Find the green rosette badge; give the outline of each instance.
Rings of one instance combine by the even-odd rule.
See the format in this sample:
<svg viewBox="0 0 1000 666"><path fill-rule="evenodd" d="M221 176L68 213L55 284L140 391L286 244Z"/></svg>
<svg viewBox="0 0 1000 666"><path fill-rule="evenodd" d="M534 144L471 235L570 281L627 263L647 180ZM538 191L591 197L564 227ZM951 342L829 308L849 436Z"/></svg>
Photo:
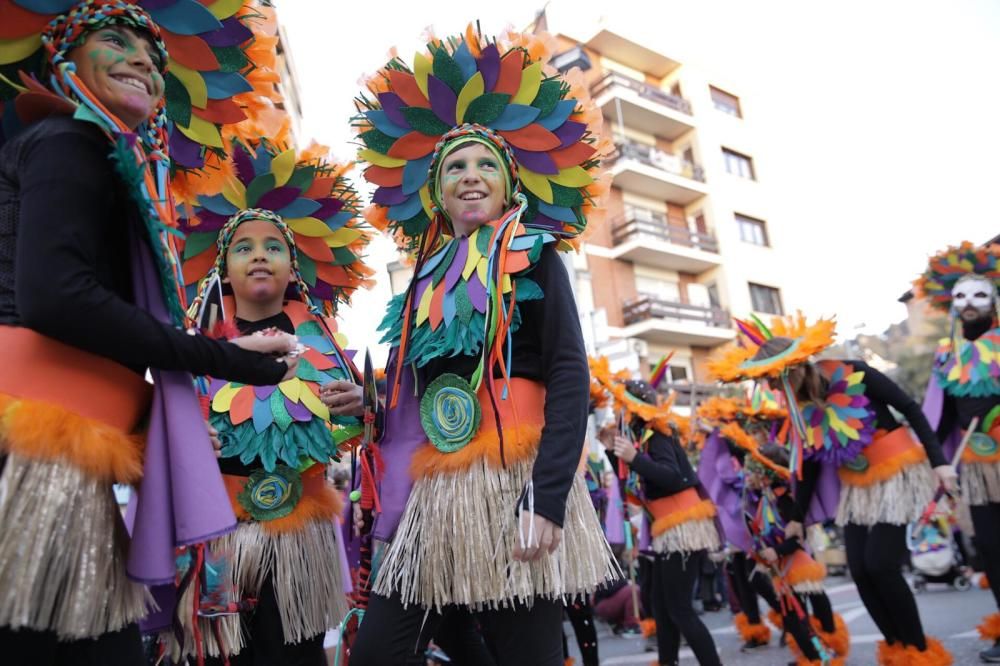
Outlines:
<svg viewBox="0 0 1000 666"><path fill-rule="evenodd" d="M420 404L421 423L430 442L442 453L451 453L459 450L467 445L478 431L481 419L481 410L479 402L470 383L458 375L447 373L435 379L427 388Z"/></svg>
<svg viewBox="0 0 1000 666"><path fill-rule="evenodd" d="M271 473L263 469L258 469L252 473L243 489L236 497L239 502L255 520L262 521L274 520L289 515L301 499L303 489L300 473L288 466L280 464Z"/></svg>

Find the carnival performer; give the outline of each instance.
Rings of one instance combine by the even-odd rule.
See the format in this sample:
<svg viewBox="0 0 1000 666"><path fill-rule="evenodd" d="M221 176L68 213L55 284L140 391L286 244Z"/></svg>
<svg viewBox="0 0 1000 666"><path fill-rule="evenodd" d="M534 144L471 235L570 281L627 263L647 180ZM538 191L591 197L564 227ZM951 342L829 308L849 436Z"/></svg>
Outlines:
<svg viewBox="0 0 1000 666"><path fill-rule="evenodd" d="M586 355L570 282L556 250L573 247L603 186L594 181L600 151L587 121L600 121L587 100L544 66L544 46L535 35L517 35L491 42L470 28L464 37L433 41L414 61L412 70L395 58L369 82L370 94L359 99L360 158L370 164L364 176L377 187L368 220L395 233L415 255L414 276L405 292L393 299L382 326L390 345L386 433L380 445L385 462L376 537L391 539L378 566L372 596L351 655L351 665L403 663L409 653L422 651L443 607L453 604L477 611L487 644L500 664L562 664L561 625L564 599L584 595L620 575L578 470L585 438L588 399Z"/></svg>
<svg viewBox="0 0 1000 666"><path fill-rule="evenodd" d="M943 445L946 455L957 455L956 446L968 430L974 429L960 455L959 468L962 501L969 505L976 540L995 602L1000 609L1000 330L998 288L1000 284L1000 249L981 247L965 242L956 247L950 247L931 258L928 268L915 283L918 295L927 299L934 308L948 312L951 318L951 333L940 344L936 352L931 379L925 396L924 411ZM1000 611L987 616L978 627L982 639L993 642L993 646L980 652L980 658L987 663L1000 663Z"/></svg>
<svg viewBox="0 0 1000 666"><path fill-rule="evenodd" d="M650 597L655 622L660 664L678 664L681 635L690 645L698 662L703 665L721 664L710 633L693 609L693 591L701 557L720 548L721 540L715 521L716 508L705 495L685 451L680 444L688 425L683 418L671 412L668 404L662 405L655 389L645 380L616 381L603 373L600 364L592 364L592 371L614 397L616 410L620 415L620 429L608 448L608 454L614 468L621 462L630 470L629 492L640 500L651 521L652 578Z"/></svg>
<svg viewBox="0 0 1000 666"><path fill-rule="evenodd" d="M236 14L240 7L220 8L219 18L192 3L179 3L165 12L158 2L148 11L132 3L110 0L48 3L27 1L3 7L5 37L0 46L4 78L3 146L0 150L0 383L0 466L0 654L10 663L135 664L144 660L137 621L148 613L146 583L173 583L174 545L202 541L235 527L232 511L206 511L202 505L225 496L189 371L252 384L274 384L295 372L295 360L274 358L295 351L294 336L244 337L225 342L187 333L173 242L176 224L170 186L171 149L181 144L201 149L195 138L176 139L181 130L197 125L202 136L219 134L224 118L202 119L205 101L190 98L171 70L178 63L224 45L241 66L222 73L216 60L186 78L187 85L240 83L219 96L214 109L228 108L232 91L252 88L238 70L252 65L242 50L254 35ZM113 483L140 484L130 546L111 487ZM183 39L159 26L153 15L168 17L172 29L185 31ZM164 89L178 94L168 100L175 132L169 135ZM151 388L143 379L148 368L155 382ZM170 56L163 41L177 42ZM207 37L228 25L229 33ZM173 487L161 482L173 474Z"/></svg>
<svg viewBox="0 0 1000 666"><path fill-rule="evenodd" d="M861 361L810 360L833 342L834 321L822 319L810 325L802 315L774 319L769 328L757 319L752 322L738 321L739 341L722 349L709 362L709 370L724 381L766 380L784 396L792 425L789 429L790 466L794 476L796 500L808 522L819 522L832 517L844 528L848 565L864 604L886 640L879 645L878 658L882 664L912 663L949 664L951 657L940 642L924 635L916 603L901 570L908 556L905 525L919 517L938 486L953 488L956 474L944 458L938 440L916 403L888 378ZM916 433L920 443L892 416L889 406L901 413ZM802 537L802 523L791 521L785 527L785 535Z"/></svg>
<svg viewBox="0 0 1000 666"><path fill-rule="evenodd" d="M740 651L750 651L769 645L771 630L762 620L757 596L764 599L770 608L769 618L780 628L781 607L770 578L757 568L752 556L753 544L744 517L744 465L748 450L724 435L723 430L730 424L744 423L748 428L774 430L788 417L785 410L761 401L757 392L754 401L714 396L698 405L695 418L696 423L695 434L704 438L698 468L698 476L708 495L716 505L728 552L727 568L733 588L740 605L740 612L734 616L734 623L743 643ZM744 433L742 428L735 432Z"/></svg>

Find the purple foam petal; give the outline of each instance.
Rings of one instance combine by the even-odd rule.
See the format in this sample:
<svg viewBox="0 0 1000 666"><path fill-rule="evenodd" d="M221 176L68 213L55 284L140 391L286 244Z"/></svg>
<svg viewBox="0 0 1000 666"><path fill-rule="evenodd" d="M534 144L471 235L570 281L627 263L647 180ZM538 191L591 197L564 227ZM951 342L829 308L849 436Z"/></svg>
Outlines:
<svg viewBox="0 0 1000 666"><path fill-rule="evenodd" d="M432 279L432 275L429 275L419 280L416 286L414 300L412 308L415 312L419 306L419 301L428 285L429 285Z"/></svg>
<svg viewBox="0 0 1000 666"><path fill-rule="evenodd" d="M263 194L256 203L256 207L276 211L281 209L295 201L301 195L301 189L296 187L282 186Z"/></svg>
<svg viewBox="0 0 1000 666"><path fill-rule="evenodd" d="M339 199L331 197L321 199L316 201L320 204L320 208L312 215L317 219L325 220L330 217L340 212L344 205L343 201Z"/></svg>
<svg viewBox="0 0 1000 666"><path fill-rule="evenodd" d="M500 58L498 50L495 44L491 44L482 50L480 56L477 60L477 67L483 76L485 92L492 92L499 76L500 64Z"/></svg>
<svg viewBox="0 0 1000 666"><path fill-rule="evenodd" d="M428 94L430 101L432 110L439 119L450 127L456 125L455 114L457 101L457 97L453 90L439 79L432 75L428 75Z"/></svg>
<svg viewBox="0 0 1000 666"><path fill-rule="evenodd" d="M300 403L294 403L285 396L284 401L286 409L291 417L296 421L305 422L310 421L313 417L312 413L303 405ZM303 387L303 390L310 390L307 388Z"/></svg>
<svg viewBox="0 0 1000 666"><path fill-rule="evenodd" d="M382 186L375 191L372 200L373 203L385 206L390 206L402 203L408 199L407 195L403 193L401 186L392 187Z"/></svg>
<svg viewBox="0 0 1000 666"><path fill-rule="evenodd" d="M474 308L481 313L485 313L486 309L487 297L485 286L479 280L477 276L474 274L467 283L468 287L467 292L469 298Z"/></svg>
<svg viewBox="0 0 1000 666"><path fill-rule="evenodd" d="M460 241L460 243L452 262L445 275L445 291L450 292L454 286L459 280L467 258L468 252L468 237L463 237Z"/></svg>
<svg viewBox="0 0 1000 666"><path fill-rule="evenodd" d="M548 153L525 151L513 146L513 151L518 164L523 166L530 170L540 174L549 175L555 175L559 173L559 169Z"/></svg>
<svg viewBox="0 0 1000 666"><path fill-rule="evenodd" d="M358 352L358 349L344 349L344 354L353 362Z"/></svg>
<svg viewBox="0 0 1000 666"><path fill-rule="evenodd" d="M575 143L581 139L587 128L586 124L573 121L567 121L553 132L561 141L560 148L565 148Z"/></svg>
<svg viewBox="0 0 1000 666"><path fill-rule="evenodd" d="M204 166L204 159L201 152L202 146L186 137L176 126L171 133L169 143L171 160L181 166L189 168L200 168Z"/></svg>
<svg viewBox="0 0 1000 666"><path fill-rule="evenodd" d="M378 94L378 99L384 112L391 122L404 128L410 127L401 110L405 105L401 97L394 93L388 92Z"/></svg>
<svg viewBox="0 0 1000 666"><path fill-rule="evenodd" d="M272 385L268 386L257 386L253 387L254 394L256 399L262 401L268 400L273 392L277 389L277 385Z"/></svg>
<svg viewBox="0 0 1000 666"><path fill-rule="evenodd" d="M233 152L233 161L236 168L236 173L243 185L248 186L252 181L256 175L252 160L246 151L241 148L236 148Z"/></svg>
<svg viewBox="0 0 1000 666"><path fill-rule="evenodd" d="M229 383L226 380L211 378L209 386L209 395L213 397L216 393Z"/></svg>
<svg viewBox="0 0 1000 666"><path fill-rule="evenodd" d="M537 228L539 227L549 229L553 231L561 231L564 225L561 221L556 220L548 216L541 213L538 213L531 222L530 227Z"/></svg>
<svg viewBox="0 0 1000 666"><path fill-rule="evenodd" d="M199 35L210 47L222 47L235 46L243 43L252 38L253 34L251 30L244 25L237 17L230 17L222 22L222 27L213 31Z"/></svg>
<svg viewBox="0 0 1000 666"><path fill-rule="evenodd" d="M309 286L310 293L310 297L323 301L332 301L334 297L334 291L331 285L330 285L318 277L315 284Z"/></svg>
<svg viewBox="0 0 1000 666"><path fill-rule="evenodd" d="M198 211L197 217L201 223L190 230L197 232L204 232L217 231L223 227L229 218L226 216L215 213L203 208Z"/></svg>

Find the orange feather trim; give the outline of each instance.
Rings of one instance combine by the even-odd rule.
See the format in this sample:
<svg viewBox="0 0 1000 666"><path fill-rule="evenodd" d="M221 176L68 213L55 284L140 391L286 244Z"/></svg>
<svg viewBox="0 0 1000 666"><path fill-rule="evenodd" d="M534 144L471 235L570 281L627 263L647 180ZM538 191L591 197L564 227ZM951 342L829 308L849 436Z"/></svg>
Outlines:
<svg viewBox="0 0 1000 666"><path fill-rule="evenodd" d="M61 406L41 401L16 398L0 393L0 448L6 453L12 453L35 460L70 463L88 475L107 482L134 483L142 477L144 438L140 435L129 435L116 428L97 420L81 416Z"/></svg>
<svg viewBox="0 0 1000 666"><path fill-rule="evenodd" d="M995 613L985 617L983 621L977 628L981 638L985 640L994 641L1000 640L1000 613Z"/></svg>
<svg viewBox="0 0 1000 666"><path fill-rule="evenodd" d="M750 435L736 422L732 421L724 425L719 431L722 436L751 455L753 459L782 478L788 480L791 475L790 471L786 468L779 466L761 453L757 441Z"/></svg>
<svg viewBox="0 0 1000 666"><path fill-rule="evenodd" d="M988 464L1000 462L1000 447L995 453L988 455L981 455L974 452L971 447L967 447L962 451L961 462L966 463L971 463Z"/></svg>
<svg viewBox="0 0 1000 666"><path fill-rule="evenodd" d="M491 467L498 468L502 466L499 436L492 424L487 423L482 426L480 433L461 449L451 453L443 453L429 443L416 451L411 462L410 471L413 478L425 478L447 472L456 472L468 469L478 460L486 459ZM541 438L542 425L522 423L518 425L504 428L504 460L509 464L530 458L536 451Z"/></svg>
<svg viewBox="0 0 1000 666"><path fill-rule="evenodd" d="M845 662L844 658L839 655L833 655L832 659L826 662L819 660L811 660L805 657L794 637L790 637L787 643L787 647L794 657L796 666L844 666ZM824 642L825 647L830 651L834 649Z"/></svg>
<svg viewBox="0 0 1000 666"><path fill-rule="evenodd" d="M288 516L268 521L261 521L261 527L265 532L273 535L301 531L309 521L329 522L341 514L343 507L343 499L340 492L330 486L325 486L317 492L303 495L293 511Z"/></svg>
<svg viewBox="0 0 1000 666"><path fill-rule="evenodd" d="M688 508L674 512L656 519L651 526L650 531L653 536L658 536L668 530L684 523L696 520L709 519L714 517L717 512L714 503L709 499L703 499L696 504Z"/></svg>
<svg viewBox="0 0 1000 666"><path fill-rule="evenodd" d="M772 359L746 366L742 365L753 358L760 346L744 336L736 343L731 343L714 354L707 364L708 373L713 379L730 382L767 377L778 377L785 369L806 362L811 356L824 350L833 343L835 331L835 323L833 319L821 319L809 325L800 311L796 316L777 317L772 320L770 330L774 337L784 337L798 340L796 348L788 353L782 353Z"/></svg>
<svg viewBox="0 0 1000 666"><path fill-rule="evenodd" d="M791 562L787 571L784 576L785 583L791 586L812 582L822 582L826 576L826 567L821 563L812 558L809 554L801 550L797 550L791 557Z"/></svg>
<svg viewBox="0 0 1000 666"><path fill-rule="evenodd" d="M926 637L927 649L921 652L917 647L898 644L889 647L887 651L888 661L884 662L888 666L950 666L955 660L939 640L928 636Z"/></svg>
<svg viewBox="0 0 1000 666"><path fill-rule="evenodd" d="M877 642L876 651L877 664L880 666L888 666L892 664L897 652L901 649L901 645L891 645L883 640Z"/></svg>
<svg viewBox="0 0 1000 666"><path fill-rule="evenodd" d="M642 632L642 636L645 638L656 635L657 631L655 619L650 618L640 620L640 627Z"/></svg>
<svg viewBox="0 0 1000 666"><path fill-rule="evenodd" d="M846 484L854 486L869 486L890 479L904 469L927 460L926 452L921 446L915 446L868 468L863 472L857 472L841 467L838 471L841 481Z"/></svg>
<svg viewBox="0 0 1000 666"><path fill-rule="evenodd" d="M831 649L838 657L847 657L850 650L850 635L848 627L839 613L834 613L834 622L835 626L833 632L828 632L824 631L821 622L815 617L810 618L814 630L819 636L825 645Z"/></svg>
<svg viewBox="0 0 1000 666"><path fill-rule="evenodd" d="M982 574L979 579L979 589L989 589L990 585L989 584L989 580L986 574Z"/></svg>
<svg viewBox="0 0 1000 666"><path fill-rule="evenodd" d="M765 643L769 643L771 636L771 632L769 627L761 623L753 624L750 623L745 613L740 612L734 616L734 623L740 637L744 642L755 641Z"/></svg>

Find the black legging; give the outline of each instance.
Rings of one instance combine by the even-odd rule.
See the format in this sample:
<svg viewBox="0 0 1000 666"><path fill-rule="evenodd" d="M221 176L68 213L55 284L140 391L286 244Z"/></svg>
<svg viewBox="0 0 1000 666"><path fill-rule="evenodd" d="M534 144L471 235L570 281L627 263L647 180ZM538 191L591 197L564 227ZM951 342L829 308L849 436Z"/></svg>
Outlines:
<svg viewBox="0 0 1000 666"><path fill-rule="evenodd" d="M742 551L732 555L729 568L730 578L733 584L742 611L750 624L760 624L761 620L757 598L759 596L764 599L770 608L780 614L781 608L769 577L762 573L754 570L756 564Z"/></svg>
<svg viewBox="0 0 1000 666"><path fill-rule="evenodd" d="M495 661L487 649L476 616L466 608L451 607L444 610L437 628L433 636L433 641L448 657L452 666L495 666ZM418 654L414 662L423 666L426 662Z"/></svg>
<svg viewBox="0 0 1000 666"><path fill-rule="evenodd" d="M5 665L14 666L129 666L146 663L141 637L137 624L131 624L118 631L104 634L96 638L67 641L60 641L53 631L39 631L23 628L15 631L7 627L0 627L0 658Z"/></svg>
<svg viewBox="0 0 1000 666"><path fill-rule="evenodd" d="M721 666L714 642L708 630L694 611L692 598L695 580L699 574L700 557L705 553L701 552L687 555L676 553L657 555L653 563L651 596L654 616L657 626L657 639L660 664L677 665L679 660L680 636L684 636L701 666Z"/></svg>
<svg viewBox="0 0 1000 666"><path fill-rule="evenodd" d="M572 624L583 662L583 666L599 666L597 633L593 617L593 609L588 600L578 600L566 607L566 614ZM564 657L569 657L565 634L563 632L563 649Z"/></svg>
<svg viewBox="0 0 1000 666"><path fill-rule="evenodd" d="M890 644L898 642L925 650L926 643L917 606L913 594L902 574L902 568L908 557L905 526L879 523L870 527L850 523L844 527L844 534L848 567L865 607L883 635Z"/></svg>
<svg viewBox="0 0 1000 666"><path fill-rule="evenodd" d="M975 531L975 542L997 606L1000 608L1000 503L991 503L986 505L970 506L971 517Z"/></svg>
<svg viewBox="0 0 1000 666"><path fill-rule="evenodd" d="M563 666L561 633L560 629L564 607L561 601L536 598L531 608L521 605L476 613L487 648L492 654L498 666ZM404 608L397 593L388 598L373 594L351 651L350 666L403 666L413 663L424 663L413 659L423 655L432 636L436 634L443 617L440 613L414 605Z"/></svg>
<svg viewBox="0 0 1000 666"><path fill-rule="evenodd" d="M642 619L647 619L652 616L652 606L651 593L653 577L653 558L645 556L640 556L638 560L637 582L639 587L640 605L640 611Z"/></svg>

